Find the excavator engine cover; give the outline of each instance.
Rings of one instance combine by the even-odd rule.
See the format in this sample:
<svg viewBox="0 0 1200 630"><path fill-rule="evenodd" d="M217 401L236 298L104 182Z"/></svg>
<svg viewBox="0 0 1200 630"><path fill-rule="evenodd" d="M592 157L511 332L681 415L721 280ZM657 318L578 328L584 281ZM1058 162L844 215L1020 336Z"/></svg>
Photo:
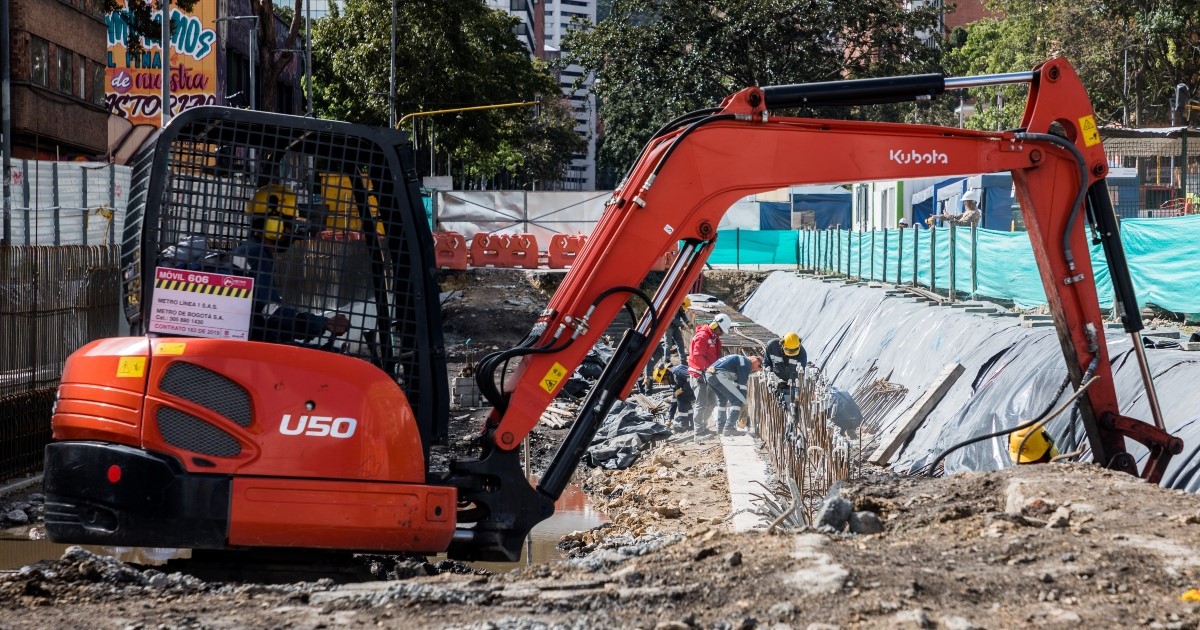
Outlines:
<svg viewBox="0 0 1200 630"><path fill-rule="evenodd" d="M330 121L206 106L184 112L148 141L136 156L121 253L124 310L135 337L97 340L75 352L65 366L52 423L55 442L48 446L45 459L46 529L54 542L207 548L298 547L431 552L447 548L455 527L456 488L427 480L429 448L446 442L448 396L431 231L420 195L407 134Z"/></svg>

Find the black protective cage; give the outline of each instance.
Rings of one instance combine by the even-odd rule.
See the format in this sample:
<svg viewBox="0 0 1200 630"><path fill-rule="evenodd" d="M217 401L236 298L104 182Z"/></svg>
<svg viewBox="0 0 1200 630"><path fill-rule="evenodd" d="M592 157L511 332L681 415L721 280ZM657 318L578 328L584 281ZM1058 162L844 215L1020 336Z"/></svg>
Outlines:
<svg viewBox="0 0 1200 630"><path fill-rule="evenodd" d="M162 268L192 270L255 278L253 312L248 334L250 340L304 346L361 357L393 376L408 398L419 425L424 448L445 443L449 400L431 231L421 197L407 132L303 117L219 107L199 107L180 114L144 145L135 158L121 254L125 313L135 334L160 335L162 313L152 313L153 290L167 285L155 272ZM345 317L347 330L336 336L327 324Z"/></svg>

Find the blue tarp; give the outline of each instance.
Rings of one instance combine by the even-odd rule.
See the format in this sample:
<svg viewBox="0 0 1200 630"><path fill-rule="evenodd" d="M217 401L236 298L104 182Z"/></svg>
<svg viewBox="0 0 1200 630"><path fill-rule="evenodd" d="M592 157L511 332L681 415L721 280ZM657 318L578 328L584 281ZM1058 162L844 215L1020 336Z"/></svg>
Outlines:
<svg viewBox="0 0 1200 630"><path fill-rule="evenodd" d="M789 230L793 228L791 204L784 202L759 202L760 218L759 230Z"/></svg>
<svg viewBox="0 0 1200 630"><path fill-rule="evenodd" d="M1013 182L1010 173L982 175L981 179L983 220L980 226L991 230L1006 231L1013 231L1014 208L1015 201L1012 195ZM1017 208L1016 215L1020 212Z"/></svg>
<svg viewBox="0 0 1200 630"><path fill-rule="evenodd" d="M852 224L852 197L850 193L805 193L792 195L793 212L800 213L809 212L813 213L816 227L820 229L835 227L849 228Z"/></svg>

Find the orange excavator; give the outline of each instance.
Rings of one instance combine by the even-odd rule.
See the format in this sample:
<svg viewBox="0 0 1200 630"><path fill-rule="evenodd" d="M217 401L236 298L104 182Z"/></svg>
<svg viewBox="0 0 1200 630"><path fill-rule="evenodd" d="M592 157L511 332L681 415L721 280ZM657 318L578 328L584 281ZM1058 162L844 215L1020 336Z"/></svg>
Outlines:
<svg viewBox="0 0 1200 630"><path fill-rule="evenodd" d="M477 364L478 385L493 407L471 456L436 465L447 439L448 389L430 228L420 198L410 145L404 133L328 121L220 108L197 108L179 115L138 154L122 251L126 314L137 336L99 340L79 349L65 366L45 460L46 528L58 542L209 549L297 548L430 553L447 551L453 559L515 560L531 527L549 516L611 405L628 392L705 263L724 212L740 197L789 186L1011 171L1073 386L1098 377L1079 401L1088 446L1096 463L1157 482L1183 442L1166 432L1140 343L1141 319L1104 180L1108 167L1088 96L1069 62L1055 58L1028 72L963 78L923 75L743 89L713 108L686 114L656 132L614 193L584 249L524 341ZM779 109L929 100L946 90L1005 83L1028 83L1028 99L1019 130L1000 131L774 116ZM517 448L618 311L632 299L646 303L645 315L625 336L584 402L575 423L536 486L525 479ZM1154 418L1152 424L1124 416L1118 407L1085 231L1087 223L1104 247L1121 319L1134 340ZM679 251L653 296L637 288L668 249ZM1143 444L1148 453L1140 473L1125 441Z"/></svg>

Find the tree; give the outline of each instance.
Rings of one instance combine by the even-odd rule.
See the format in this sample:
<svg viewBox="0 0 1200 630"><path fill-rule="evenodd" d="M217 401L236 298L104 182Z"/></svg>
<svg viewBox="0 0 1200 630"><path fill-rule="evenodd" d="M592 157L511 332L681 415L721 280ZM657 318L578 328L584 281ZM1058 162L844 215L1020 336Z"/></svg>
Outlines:
<svg viewBox="0 0 1200 630"><path fill-rule="evenodd" d="M1041 61L1054 56L1065 56L1075 67L1088 90L1100 122L1125 123L1132 125L1167 124L1170 120L1175 86L1182 82L1194 90L1200 81L1200 42L1194 34L1200 30L1200 4L1192 0L1145 0L1141 2L1113 2L1109 0L993 0L988 7L1006 16L1003 20L983 20L967 27L964 46L947 54L947 65L955 74L979 74L1028 70ZM1005 95L1007 104L1002 111L986 110L969 124L978 128L1011 127L1019 124L1024 88L1005 87L1001 92L994 88L979 88L972 91L978 100L991 104L998 92Z"/></svg>
<svg viewBox="0 0 1200 630"><path fill-rule="evenodd" d="M598 161L601 171L627 169L655 128L688 111L715 106L725 96L748 86L794 83L938 71L938 48L924 46L915 33L935 31L939 10L924 6L910 10L894 0L861 0L854 2L819 0L612 0L609 19L590 29L577 29L563 39L564 63L576 63L597 74L595 91L606 130ZM884 120L915 119L928 122L930 107L907 104L898 106L851 109L849 115ZM808 112L845 116L845 111Z"/></svg>
<svg viewBox="0 0 1200 630"><path fill-rule="evenodd" d="M572 153L580 150L581 139L571 131L574 121L562 116L561 92L545 65L534 61L512 32L519 20L487 7L480 0L397 1L397 39L395 100L398 117L416 112L542 100L540 117L529 107L515 107L413 118L422 130L434 128L438 149L449 148L461 176L476 182L506 172L522 182L561 178ZM389 4L367 0L347 0L313 25L315 109L321 116L383 126L388 123L391 20Z"/></svg>
<svg viewBox="0 0 1200 630"><path fill-rule="evenodd" d="M258 16L258 62L260 90L259 109L270 111L276 111L278 78L293 60L300 28L304 25L301 10L303 0L294 0L294 5L290 8L291 20L282 44L277 44L278 40L276 25L275 6L273 0L249 0L253 15Z"/></svg>

